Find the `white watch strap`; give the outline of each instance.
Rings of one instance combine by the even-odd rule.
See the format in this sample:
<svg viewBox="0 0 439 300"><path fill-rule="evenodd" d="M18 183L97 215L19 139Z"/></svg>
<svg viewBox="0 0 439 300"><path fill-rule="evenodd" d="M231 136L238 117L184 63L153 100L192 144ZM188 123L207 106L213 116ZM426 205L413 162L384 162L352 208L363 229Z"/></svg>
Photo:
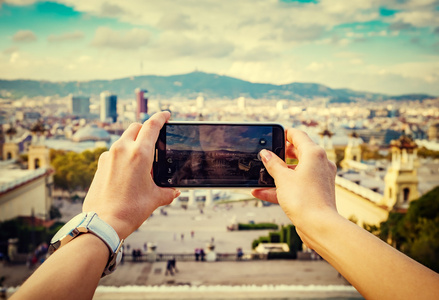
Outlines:
<svg viewBox="0 0 439 300"><path fill-rule="evenodd" d="M115 253L118 248L120 241L119 237L115 230L109 225L104 221L98 217L97 213L90 213L93 214L89 220L88 224L84 224L88 229L88 230L96 235L102 239L110 248L112 253Z"/></svg>

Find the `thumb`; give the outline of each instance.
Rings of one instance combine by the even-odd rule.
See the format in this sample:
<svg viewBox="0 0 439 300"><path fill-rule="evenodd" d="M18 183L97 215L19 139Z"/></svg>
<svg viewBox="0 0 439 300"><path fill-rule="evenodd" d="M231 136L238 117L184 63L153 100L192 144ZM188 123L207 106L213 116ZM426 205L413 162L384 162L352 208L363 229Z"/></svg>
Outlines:
<svg viewBox="0 0 439 300"><path fill-rule="evenodd" d="M285 170L289 170L289 169L286 163L276 155L272 152L265 149L263 149L260 153L261 158L263 163L267 170L270 175L274 178L275 182L279 182L280 180L284 175Z"/></svg>
<svg viewBox="0 0 439 300"><path fill-rule="evenodd" d="M161 202L159 206L168 205L173 202L174 199L178 197L181 193L180 190L173 188L159 188L159 198Z"/></svg>

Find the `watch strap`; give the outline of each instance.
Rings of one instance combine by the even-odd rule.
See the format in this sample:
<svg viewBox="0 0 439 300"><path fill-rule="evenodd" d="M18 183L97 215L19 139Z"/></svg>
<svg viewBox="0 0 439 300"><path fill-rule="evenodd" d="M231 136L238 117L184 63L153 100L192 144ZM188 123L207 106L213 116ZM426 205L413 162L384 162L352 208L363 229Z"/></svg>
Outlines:
<svg viewBox="0 0 439 300"><path fill-rule="evenodd" d="M119 246L120 240L118 235L114 229L111 226L101 219L100 219L96 213L91 213L92 215L89 220L88 224L84 224L89 231L94 234L101 238L107 245L112 253L115 253Z"/></svg>
<svg viewBox="0 0 439 300"><path fill-rule="evenodd" d="M121 250L124 240L120 240L118 235L115 230L111 226L101 219L98 216L95 212L89 212L86 219L85 223L80 227L85 227L87 232L89 232L95 235L101 239L108 247L110 252L110 256L106 266L103 273L102 272L102 277L111 274L116 268L117 263L119 263L123 254Z"/></svg>

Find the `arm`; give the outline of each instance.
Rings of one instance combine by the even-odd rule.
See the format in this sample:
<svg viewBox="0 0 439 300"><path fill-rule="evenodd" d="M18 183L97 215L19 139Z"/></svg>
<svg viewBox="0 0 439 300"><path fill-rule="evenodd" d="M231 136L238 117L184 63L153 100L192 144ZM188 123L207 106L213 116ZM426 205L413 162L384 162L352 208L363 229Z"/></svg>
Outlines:
<svg viewBox="0 0 439 300"><path fill-rule="evenodd" d="M83 212L95 211L100 218L113 227L121 239L125 239L145 221L157 207L171 203L173 199L179 195L179 191L168 188L161 188L155 185L152 179L151 174L154 152L154 148L160 129L170 117L168 111L154 115L142 125L136 123L131 125L113 145L109 151L102 154L99 160L97 171L83 205ZM12 299L91 299L98 284L99 280L109 258L109 252L107 246L97 237L92 234L83 234L73 240L57 251L46 260L12 297Z"/></svg>
<svg viewBox="0 0 439 300"><path fill-rule="evenodd" d="M330 263L367 299L435 299L439 293L439 275L396 250L371 234L339 215L336 209L335 198L335 180L336 168L334 164L328 161L324 150L315 144L304 132L290 128L287 132L287 157L297 158L299 162L297 166L289 167L280 159L272 153L265 150L261 151L262 160L268 171L275 179L277 190L260 189L252 191L254 196L264 200L279 204L295 226L304 243L316 251L326 260Z"/></svg>

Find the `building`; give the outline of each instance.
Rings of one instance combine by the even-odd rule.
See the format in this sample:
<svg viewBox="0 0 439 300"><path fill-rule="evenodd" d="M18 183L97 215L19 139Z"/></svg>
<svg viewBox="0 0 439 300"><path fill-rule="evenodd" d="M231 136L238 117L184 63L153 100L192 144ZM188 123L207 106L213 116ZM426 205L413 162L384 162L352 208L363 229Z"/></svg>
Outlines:
<svg viewBox="0 0 439 300"><path fill-rule="evenodd" d="M69 95L70 99L70 103L71 111L73 115L82 116L86 116L90 114L90 97L82 96L74 96L71 94Z"/></svg>
<svg viewBox="0 0 439 300"><path fill-rule="evenodd" d="M335 150L333 146L332 137L334 134L327 128L326 128L321 132L319 133L320 139L319 145L324 149L326 153L329 160L335 163L337 159Z"/></svg>
<svg viewBox="0 0 439 300"><path fill-rule="evenodd" d="M417 159L417 145L410 137L403 135L397 140L392 141L391 145L392 149L392 162L385 177L385 183L386 187L383 200L383 204L389 207L395 207L405 209L407 209L411 201L418 199L419 195L418 188L419 179L418 181L417 170L419 166Z"/></svg>
<svg viewBox="0 0 439 300"><path fill-rule="evenodd" d="M148 91L144 89L139 89L139 88L135 90L137 107L136 114L136 119L140 121L144 121L146 119L148 111L148 99L145 94L149 92Z"/></svg>
<svg viewBox="0 0 439 300"><path fill-rule="evenodd" d="M439 142L439 123L438 123L431 125L428 129L428 140L431 141L435 142Z"/></svg>
<svg viewBox="0 0 439 300"><path fill-rule="evenodd" d="M94 142L101 141L106 142L110 142L111 138L110 134L104 129L100 128L93 124L84 127L80 129L72 136L72 140L75 142L94 141Z"/></svg>
<svg viewBox="0 0 439 300"><path fill-rule="evenodd" d="M336 190L337 208L340 214L349 219L354 220L360 225L368 224L371 225L378 225L382 222L387 220L390 211L398 211L403 212L407 210L411 201L417 200L421 193L419 189L421 180L423 183L422 190L425 193L438 184L439 175L433 174L430 170L423 168L426 177L418 178L418 173L419 163L416 150L417 146L410 137L403 135L397 140L391 141L392 155L392 160L386 170L380 171L381 168L375 168L354 160L351 152L351 158L346 166L352 167L348 170L339 171L336 177ZM361 147L354 151L356 156L361 156ZM369 167L361 168L361 164Z"/></svg>
<svg viewBox="0 0 439 300"><path fill-rule="evenodd" d="M28 159L28 169L22 169L18 167L13 159L6 161L0 162L0 222L22 216L26 217L34 216L38 218L47 220L49 217L49 213L52 202L53 180L52 171L50 167L49 158L49 150L44 144L44 130L40 123L32 127L32 142L29 148Z"/></svg>
<svg viewBox="0 0 439 300"><path fill-rule="evenodd" d="M103 122L113 122L113 123L117 121L117 96L107 91L100 93L100 120Z"/></svg>

